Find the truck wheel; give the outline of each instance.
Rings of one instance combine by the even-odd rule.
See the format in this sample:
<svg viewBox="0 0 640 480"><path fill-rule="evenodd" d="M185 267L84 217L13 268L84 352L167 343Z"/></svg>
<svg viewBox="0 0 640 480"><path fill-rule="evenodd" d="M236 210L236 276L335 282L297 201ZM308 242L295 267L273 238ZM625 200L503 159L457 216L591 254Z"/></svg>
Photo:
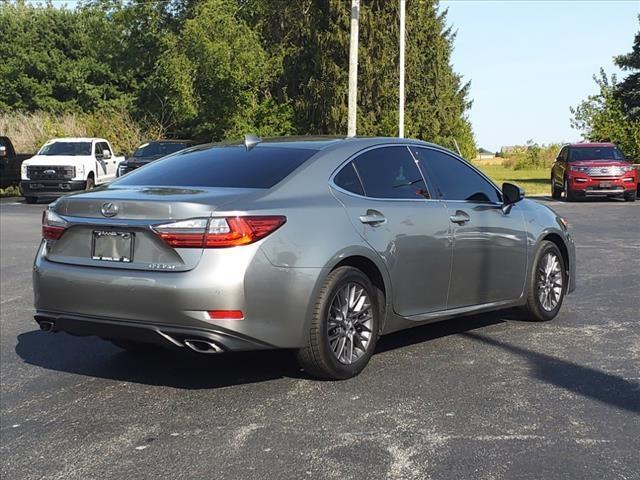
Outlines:
<svg viewBox="0 0 640 480"><path fill-rule="evenodd" d="M551 195L553 199L561 199L562 189L557 186L552 176L551 181Z"/></svg>
<svg viewBox="0 0 640 480"><path fill-rule="evenodd" d="M635 202L637 195L635 191L631 191L633 192L626 192L624 195L624 200L630 202Z"/></svg>
<svg viewBox="0 0 640 480"><path fill-rule="evenodd" d="M297 351L297 357L299 364L308 374L318 378L340 380L355 376L365 368L374 351L378 335L380 311L378 301L378 292L364 273L353 267L340 267L329 274L315 302L306 346Z"/></svg>
<svg viewBox="0 0 640 480"><path fill-rule="evenodd" d="M578 198L575 192L569 187L567 179L565 179L564 182L564 187L565 197L566 201L571 202L576 201Z"/></svg>
<svg viewBox="0 0 640 480"><path fill-rule="evenodd" d="M524 311L527 319L538 321L547 321L553 319L559 312L566 292L567 284L564 259L557 245L549 241L543 241L538 249L532 270L530 274L527 301Z"/></svg>
<svg viewBox="0 0 640 480"><path fill-rule="evenodd" d="M85 190L89 190L93 189L95 185L93 177L88 177L87 179L86 186Z"/></svg>
<svg viewBox="0 0 640 480"><path fill-rule="evenodd" d="M33 204L37 203L38 199L38 197L31 196L27 196L23 198L25 198L25 202L28 204Z"/></svg>

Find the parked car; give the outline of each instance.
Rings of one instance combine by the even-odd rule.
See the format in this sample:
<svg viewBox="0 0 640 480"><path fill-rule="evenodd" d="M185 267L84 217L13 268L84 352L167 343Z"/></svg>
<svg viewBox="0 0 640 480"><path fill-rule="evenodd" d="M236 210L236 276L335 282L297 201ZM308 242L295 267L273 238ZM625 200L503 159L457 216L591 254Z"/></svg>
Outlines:
<svg viewBox="0 0 640 480"><path fill-rule="evenodd" d="M10 138L5 136L0 136L0 188L6 188L10 186L18 185L20 181L20 170L22 162L33 155L27 154L17 154Z"/></svg>
<svg viewBox="0 0 640 480"><path fill-rule="evenodd" d="M91 190L94 186L105 184L115 178L117 166L125 157L115 157L113 148L107 140L100 138L57 138L47 142L34 157L22 163L20 189L27 203L35 203L39 197L48 197L62 195L81 190Z"/></svg>
<svg viewBox="0 0 640 480"><path fill-rule="evenodd" d="M319 138L266 141L248 138L243 145L203 145L168 156L96 190L63 197L50 206L43 216L43 238L34 264L35 319L43 330L99 336L129 350L149 343L207 354L232 351L280 348L296 350L299 362L310 375L337 380L354 376L366 367L380 335L452 317L511 307L521 307L530 320L550 320L558 314L565 294L575 289L575 248L565 221L547 207L526 199L520 187L506 183L501 190L479 171L453 153L429 143L398 138Z"/></svg>
<svg viewBox="0 0 640 480"><path fill-rule="evenodd" d="M625 158L621 151L613 143L577 143L563 146L551 169L551 192L553 198L558 199L564 194L567 201L574 201L581 198L594 196L623 197L627 201L635 201L637 195L638 173Z"/></svg>
<svg viewBox="0 0 640 480"><path fill-rule="evenodd" d="M198 143L188 140L159 140L144 143L137 148L133 156L120 163L117 173L117 177L123 175L133 170L165 156L195 145Z"/></svg>

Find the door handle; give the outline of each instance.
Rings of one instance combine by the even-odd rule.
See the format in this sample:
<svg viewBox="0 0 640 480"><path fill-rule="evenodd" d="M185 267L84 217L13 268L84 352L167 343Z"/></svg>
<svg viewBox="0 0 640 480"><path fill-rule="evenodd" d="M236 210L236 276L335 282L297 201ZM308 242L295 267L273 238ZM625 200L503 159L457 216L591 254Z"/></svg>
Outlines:
<svg viewBox="0 0 640 480"><path fill-rule="evenodd" d="M455 214L455 215L450 216L450 221L459 225L465 224L466 223L470 221L470 218L468 214L463 211L459 210L457 210Z"/></svg>
<svg viewBox="0 0 640 480"><path fill-rule="evenodd" d="M365 224L372 225L372 226L385 224L387 220L381 213L375 210L367 210L366 214L359 217L361 223Z"/></svg>

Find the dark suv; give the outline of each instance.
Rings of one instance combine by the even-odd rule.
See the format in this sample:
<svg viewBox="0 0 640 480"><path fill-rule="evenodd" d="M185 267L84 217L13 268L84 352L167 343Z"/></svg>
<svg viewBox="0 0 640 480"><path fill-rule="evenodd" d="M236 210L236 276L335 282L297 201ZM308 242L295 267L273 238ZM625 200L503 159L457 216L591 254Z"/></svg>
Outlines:
<svg viewBox="0 0 640 480"><path fill-rule="evenodd" d="M623 197L627 201L635 201L638 181L638 173L625 158L619 149L613 143L579 143L566 145L562 148L551 169L551 193L553 198L558 199L564 194L567 201L574 201L581 198L593 196Z"/></svg>
<svg viewBox="0 0 640 480"><path fill-rule="evenodd" d="M118 177L158 159L168 155L198 144L190 140L158 140L145 143L139 146L131 157L120 163L117 172Z"/></svg>

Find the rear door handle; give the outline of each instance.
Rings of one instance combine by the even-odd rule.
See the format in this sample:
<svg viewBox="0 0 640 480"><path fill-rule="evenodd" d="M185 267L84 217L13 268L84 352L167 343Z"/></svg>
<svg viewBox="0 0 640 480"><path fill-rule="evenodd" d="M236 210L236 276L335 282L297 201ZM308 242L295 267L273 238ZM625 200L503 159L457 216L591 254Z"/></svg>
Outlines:
<svg viewBox="0 0 640 480"><path fill-rule="evenodd" d="M361 223L365 224L372 225L372 226L385 224L387 220L382 213L375 210L367 210L366 214L359 217Z"/></svg>
<svg viewBox="0 0 640 480"><path fill-rule="evenodd" d="M466 223L470 221L470 218L468 214L463 211L459 210L457 210L455 214L455 215L450 216L450 221L459 225L465 224Z"/></svg>

